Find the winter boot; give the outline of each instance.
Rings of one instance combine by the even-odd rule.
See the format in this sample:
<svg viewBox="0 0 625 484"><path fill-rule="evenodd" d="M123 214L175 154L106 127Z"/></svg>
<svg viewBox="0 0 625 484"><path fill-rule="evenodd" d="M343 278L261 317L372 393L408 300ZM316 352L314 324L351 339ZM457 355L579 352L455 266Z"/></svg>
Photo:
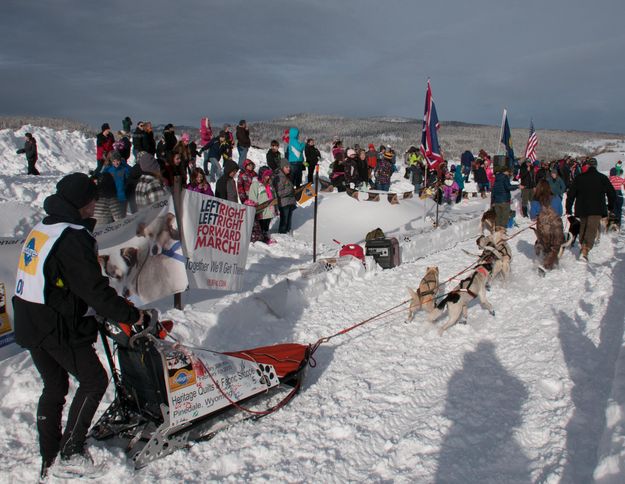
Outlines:
<svg viewBox="0 0 625 484"><path fill-rule="evenodd" d="M95 464L88 450L84 449L82 452L66 456L61 455L56 464L51 469L51 474L56 477L61 479L84 478L96 478L105 474L105 468L103 464Z"/></svg>
<svg viewBox="0 0 625 484"><path fill-rule="evenodd" d="M55 459L43 459L41 468L40 473L39 484L48 482L50 468L54 463Z"/></svg>
<svg viewBox="0 0 625 484"><path fill-rule="evenodd" d="M528 211L526 206L523 206L522 209L522 213L523 217L527 218L528 216Z"/></svg>

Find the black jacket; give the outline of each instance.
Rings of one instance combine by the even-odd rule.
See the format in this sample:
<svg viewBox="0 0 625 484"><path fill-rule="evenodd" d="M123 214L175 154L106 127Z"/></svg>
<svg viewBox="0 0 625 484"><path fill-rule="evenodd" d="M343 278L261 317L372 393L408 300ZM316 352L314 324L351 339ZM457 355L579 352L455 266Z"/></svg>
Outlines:
<svg viewBox="0 0 625 484"><path fill-rule="evenodd" d="M597 171L596 168L591 166L586 172L575 177L567 193L566 207L566 211L569 215L575 202L575 215L578 217L583 217L591 215L596 215L607 216L608 210L612 212L615 202L615 191L607 176ZM607 197L607 209L606 206L606 195Z"/></svg>
<svg viewBox="0 0 625 484"><path fill-rule="evenodd" d="M143 148L143 136L144 132L141 128L137 127L134 131L132 135L132 142L133 148L137 153L141 151L145 151Z"/></svg>
<svg viewBox="0 0 625 484"><path fill-rule="evenodd" d="M139 311L131 306L110 287L108 279L103 275L98 261L96 241L88 230L67 228L50 252L43 268L45 279L45 305L25 301L17 296L13 297L15 339L18 344L26 348L49 347L74 347L93 344L97 337L97 324L94 318L83 316L90 306L100 315L115 321L134 323L139 319ZM44 220L43 224L51 224L63 222L81 225L92 231L95 219L82 220L77 209L56 194L45 199L44 208L48 215Z"/></svg>
<svg viewBox="0 0 625 484"><path fill-rule="evenodd" d="M156 151L156 144L153 132L142 131L142 136L136 140L140 140L139 145L135 144L136 152L145 151L150 154L155 155Z"/></svg>
<svg viewBox="0 0 625 484"><path fill-rule="evenodd" d="M519 177L520 175L520 185L527 189L531 188L535 188L537 183L534 167L530 165L528 169L527 163L524 163L520 168Z"/></svg>
<svg viewBox="0 0 625 484"><path fill-rule="evenodd" d="M38 158L37 147L36 142L34 139L31 141L26 141L23 149L20 149L16 152L19 154L26 154L26 159L30 162L36 162Z"/></svg>
<svg viewBox="0 0 625 484"><path fill-rule="evenodd" d="M236 131L236 137L238 145L242 148L250 148L251 142L249 133L249 129L245 128L241 126L237 126Z"/></svg>
<svg viewBox="0 0 625 484"><path fill-rule="evenodd" d="M173 150L177 143L177 138L174 131L169 130L165 130L163 133L164 143L164 149L166 154L168 154Z"/></svg>
<svg viewBox="0 0 625 484"><path fill-rule="evenodd" d="M274 152L274 151L270 149L271 150L267 151L266 156L267 165L274 171L278 169L282 156L279 150Z"/></svg>
<svg viewBox="0 0 625 484"><path fill-rule="evenodd" d="M215 188L215 197L234 202L238 202L238 197L236 183L234 179L230 175L233 171L235 172L239 169L238 164L231 160L226 160L224 163L224 174L217 180Z"/></svg>
<svg viewBox="0 0 625 484"><path fill-rule="evenodd" d="M319 150L314 146L307 144L304 149L305 159L309 166L313 166L317 164L321 157Z"/></svg>

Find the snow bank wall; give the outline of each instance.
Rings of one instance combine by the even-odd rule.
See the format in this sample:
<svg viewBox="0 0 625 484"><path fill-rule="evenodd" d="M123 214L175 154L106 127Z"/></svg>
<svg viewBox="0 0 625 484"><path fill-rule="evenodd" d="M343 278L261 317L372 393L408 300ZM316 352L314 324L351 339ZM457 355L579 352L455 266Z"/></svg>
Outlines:
<svg viewBox="0 0 625 484"><path fill-rule="evenodd" d="M438 229L434 228L414 235L404 235L400 243L402 252L402 262L409 262L429 255L434 253L452 248L458 243L469 238L476 238L480 232L480 218L471 217L448 223L443 221Z"/></svg>

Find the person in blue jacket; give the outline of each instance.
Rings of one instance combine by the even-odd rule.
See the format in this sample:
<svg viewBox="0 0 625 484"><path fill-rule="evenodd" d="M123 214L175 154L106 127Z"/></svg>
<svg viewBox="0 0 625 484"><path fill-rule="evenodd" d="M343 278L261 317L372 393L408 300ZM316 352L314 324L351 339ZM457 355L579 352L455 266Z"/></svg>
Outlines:
<svg viewBox="0 0 625 484"><path fill-rule="evenodd" d="M111 164L103 168L102 173L110 173L115 181L116 197L119 208L119 212L122 218L126 217L127 209L127 196L126 192L127 186L127 181L130 173L130 169L126 162L118 151L113 151L111 154Z"/></svg>
<svg viewBox="0 0 625 484"><path fill-rule="evenodd" d="M291 176L291 180L295 188L297 188L301 185L304 159L304 155L305 143L299 140L299 128L289 128L289 140L287 157L290 164Z"/></svg>
<svg viewBox="0 0 625 484"><path fill-rule="evenodd" d="M464 183L465 181L463 173L456 165L451 165L450 170L454 176L454 180L457 184L459 189L458 194L455 201L456 204L461 202L463 197Z"/></svg>
<svg viewBox="0 0 625 484"><path fill-rule="evenodd" d="M498 229L506 230L510 216L510 211L511 191L515 190L519 187L511 185L510 181L511 171L509 167L505 167L496 173L491 196L492 205L495 211L496 217L495 225L497 230Z"/></svg>
<svg viewBox="0 0 625 484"><path fill-rule="evenodd" d="M461 154L461 161L462 171L464 182L468 182L469 178L475 158L471 151L467 150ZM457 178L456 180L457 184L458 182Z"/></svg>

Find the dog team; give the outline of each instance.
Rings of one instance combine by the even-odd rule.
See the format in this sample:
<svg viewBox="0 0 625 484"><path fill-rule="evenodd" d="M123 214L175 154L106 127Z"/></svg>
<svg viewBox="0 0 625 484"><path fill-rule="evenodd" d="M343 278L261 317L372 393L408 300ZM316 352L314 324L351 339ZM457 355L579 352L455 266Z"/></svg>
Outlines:
<svg viewBox="0 0 625 484"><path fill-rule="evenodd" d="M469 303L475 299L494 316L495 310L487 298L486 293L490 286L490 282L499 276L504 280L508 277L511 268L512 254L503 230L495 230L489 235L480 235L476 241L477 245L482 251L478 256L476 263L471 266L471 273L466 277L460 280L452 290L445 294L439 294L440 286L438 267L428 267L424 276L416 290L408 288L410 298L407 321L412 321L417 311L423 308L428 314L428 321L435 322L447 309L448 319L439 329L439 336L457 323L466 324Z"/></svg>

